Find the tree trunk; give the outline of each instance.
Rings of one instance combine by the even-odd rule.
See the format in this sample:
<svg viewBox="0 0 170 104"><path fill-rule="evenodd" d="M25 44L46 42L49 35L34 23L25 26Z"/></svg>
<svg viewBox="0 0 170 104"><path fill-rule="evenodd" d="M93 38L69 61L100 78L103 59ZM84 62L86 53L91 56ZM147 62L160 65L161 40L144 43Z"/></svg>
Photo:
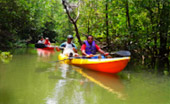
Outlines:
<svg viewBox="0 0 170 104"><path fill-rule="evenodd" d="M106 6L105 4L106 9L105 7L106 11L105 9L106 15L106 22L105 20L106 24L106 37L108 48L108 50L110 46L109 35L109 27L108 14L108 0L106 0Z"/></svg>
<svg viewBox="0 0 170 104"><path fill-rule="evenodd" d="M131 30L131 26L129 13L129 7L128 0L126 0L126 14L127 22L127 26L129 29L130 30Z"/></svg>
<svg viewBox="0 0 170 104"><path fill-rule="evenodd" d="M73 23L75 28L76 34L76 35L78 39L79 44L82 45L82 42L80 38L79 32L77 26L77 24L75 23Z"/></svg>
<svg viewBox="0 0 170 104"><path fill-rule="evenodd" d="M167 41L169 28L170 16L170 7L169 2L163 2L162 6L163 6L161 10L160 19L159 25L160 27L159 29L160 43L159 55L160 57L159 59L161 63L159 65L160 71L164 71L165 69L166 65L168 67L168 71L169 69L170 71L169 66L168 56L169 52L168 54ZM162 69L163 67L164 69Z"/></svg>
<svg viewBox="0 0 170 104"><path fill-rule="evenodd" d="M126 20L127 26L129 33L129 39L130 39L134 37L132 35L131 25L129 13L129 7L128 0L126 0L125 2L126 8L125 6L126 10ZM128 42L128 46L130 47L131 46L130 41L130 40Z"/></svg>
<svg viewBox="0 0 170 104"><path fill-rule="evenodd" d="M65 9L69 19L74 26L75 27L76 35L76 36L78 39L79 44L82 45L82 42L80 38L79 32L77 26L77 24L76 24L79 17L79 12L78 10L78 14L76 18L74 19L72 18L68 9L69 8L70 8L69 2L68 4L65 0L62 0L62 5L63 3L64 9Z"/></svg>
<svg viewBox="0 0 170 104"><path fill-rule="evenodd" d="M160 48L159 52L161 53L159 53L161 57L166 57L167 53L168 54L167 50L166 46L167 48L167 41L168 35L169 25L170 19L169 21L170 15L170 11L169 7L170 9L169 3L165 2L164 2L162 10L160 16L160 24L159 22L160 26L159 30L160 40Z"/></svg>
<svg viewBox="0 0 170 104"><path fill-rule="evenodd" d="M88 34L90 34L90 20L88 18L88 27L87 25L88 30Z"/></svg>

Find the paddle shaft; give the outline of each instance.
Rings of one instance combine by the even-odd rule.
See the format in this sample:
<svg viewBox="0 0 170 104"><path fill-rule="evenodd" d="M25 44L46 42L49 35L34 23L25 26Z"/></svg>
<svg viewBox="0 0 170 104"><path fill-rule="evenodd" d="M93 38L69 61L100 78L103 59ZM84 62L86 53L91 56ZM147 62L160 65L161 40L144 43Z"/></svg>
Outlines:
<svg viewBox="0 0 170 104"><path fill-rule="evenodd" d="M71 57L61 60L56 61L52 61L49 63L54 63L63 61L68 60L72 60L73 58L77 58L75 57Z"/></svg>

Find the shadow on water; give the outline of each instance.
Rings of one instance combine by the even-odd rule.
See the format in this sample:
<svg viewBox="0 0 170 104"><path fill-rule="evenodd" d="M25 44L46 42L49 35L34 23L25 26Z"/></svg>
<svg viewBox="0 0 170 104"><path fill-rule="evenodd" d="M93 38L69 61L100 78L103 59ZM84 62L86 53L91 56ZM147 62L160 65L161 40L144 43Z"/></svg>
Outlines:
<svg viewBox="0 0 170 104"><path fill-rule="evenodd" d="M169 62L170 62L168 58L169 57L159 57L161 58L155 57L151 57L153 58L145 60L146 62L144 63L151 63L146 65L149 69L150 67L150 69L153 73L157 73L163 75L170 75L170 69Z"/></svg>
<svg viewBox="0 0 170 104"><path fill-rule="evenodd" d="M143 56L142 59L139 57L140 55L138 56L132 56L130 61L128 65L130 66L128 67L133 67L133 68L129 70L134 71L138 71L146 69L146 71L148 71L155 74L156 73L160 75L165 75L169 76L168 75L170 76L170 56L169 58L167 57L154 56L148 55L147 57Z"/></svg>
<svg viewBox="0 0 170 104"><path fill-rule="evenodd" d="M157 63L155 62L156 63L155 65L155 69L157 69L159 73L160 72L163 74L168 75L169 74L170 76L170 70L169 61L168 57L166 57L162 58L158 59L160 58L155 59L157 60ZM159 65L157 66L156 66L156 64L157 64Z"/></svg>

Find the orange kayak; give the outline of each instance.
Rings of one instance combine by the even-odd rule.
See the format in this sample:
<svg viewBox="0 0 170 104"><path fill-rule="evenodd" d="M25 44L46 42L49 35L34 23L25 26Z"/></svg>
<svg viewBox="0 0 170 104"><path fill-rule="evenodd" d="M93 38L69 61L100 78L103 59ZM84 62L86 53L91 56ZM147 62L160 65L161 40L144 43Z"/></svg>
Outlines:
<svg viewBox="0 0 170 104"><path fill-rule="evenodd" d="M102 72L111 73L117 73L121 71L125 68L128 63L130 59L130 57L123 57L113 58L97 59L91 59L75 58L75 57L71 59L68 59L70 58L62 54L59 54L58 59L61 60L62 60L68 64L74 65L80 67L93 70Z"/></svg>

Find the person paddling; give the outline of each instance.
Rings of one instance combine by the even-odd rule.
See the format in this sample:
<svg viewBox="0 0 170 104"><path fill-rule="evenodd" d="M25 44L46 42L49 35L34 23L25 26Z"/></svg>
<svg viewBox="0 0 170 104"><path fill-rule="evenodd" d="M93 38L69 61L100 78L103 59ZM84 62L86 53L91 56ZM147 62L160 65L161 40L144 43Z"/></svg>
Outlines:
<svg viewBox="0 0 170 104"><path fill-rule="evenodd" d="M93 58L100 58L97 56L93 56L98 52L99 52L104 55L104 56L102 56L103 59L104 57L105 56L109 55L109 53L105 52L97 45L93 39L93 36L92 35L88 35L87 37L87 41L86 39L81 47L81 51L83 56Z"/></svg>
<svg viewBox="0 0 170 104"><path fill-rule="evenodd" d="M69 56L70 57L75 56L79 56L77 52L77 48L75 44L72 42L73 38L73 36L72 35L68 35L67 37L67 41L63 43L60 45L60 50L61 48L63 50L63 54Z"/></svg>
<svg viewBox="0 0 170 104"><path fill-rule="evenodd" d="M40 39L38 42L38 43L43 44L44 44L45 40L42 35Z"/></svg>
<svg viewBox="0 0 170 104"><path fill-rule="evenodd" d="M44 43L46 46L50 46L51 44L48 37L47 36Z"/></svg>

